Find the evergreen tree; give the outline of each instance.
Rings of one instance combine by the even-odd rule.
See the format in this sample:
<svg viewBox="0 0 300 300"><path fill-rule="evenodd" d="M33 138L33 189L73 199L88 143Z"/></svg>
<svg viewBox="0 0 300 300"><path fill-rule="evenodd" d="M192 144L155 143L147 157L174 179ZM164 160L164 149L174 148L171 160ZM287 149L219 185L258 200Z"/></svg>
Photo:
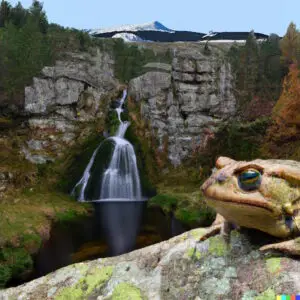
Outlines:
<svg viewBox="0 0 300 300"><path fill-rule="evenodd" d="M281 55L280 44L280 40L279 36L275 34L271 34L267 40L263 42L260 47L259 69L259 73L258 88L261 94L262 94L270 100L276 100L279 98L281 89L281 82L286 73L284 68L281 63L280 57Z"/></svg>
<svg viewBox="0 0 300 300"><path fill-rule="evenodd" d="M48 27L48 22L46 14L43 10L43 4L40 2L36 0L33 0L33 2L30 8L29 9L30 16L38 23L39 29L41 33L47 33Z"/></svg>
<svg viewBox="0 0 300 300"><path fill-rule="evenodd" d="M292 63L300 63L300 36L299 32L296 28L296 26L294 23L290 23L290 24L285 35L282 39L280 43L282 54L282 59L284 63L288 65Z"/></svg>
<svg viewBox="0 0 300 300"><path fill-rule="evenodd" d="M20 2L18 2L16 6L11 9L11 15L10 19L13 24L17 27L20 28L24 26L26 22L27 14L28 16L26 9L25 10Z"/></svg>
<svg viewBox="0 0 300 300"><path fill-rule="evenodd" d="M4 27L6 22L8 22L10 17L11 7L11 5L7 2L8 1L2 0L0 6L0 27Z"/></svg>
<svg viewBox="0 0 300 300"><path fill-rule="evenodd" d="M51 58L51 53L49 43L47 37L42 34L39 30L38 24L34 20L29 18L26 23L22 28L19 28L12 23L8 23L7 27L4 33L3 32L2 54L4 58L5 66L5 70L0 71L0 81L4 89L10 98L23 91L25 85L30 83L33 76L41 70L43 66L49 63Z"/></svg>

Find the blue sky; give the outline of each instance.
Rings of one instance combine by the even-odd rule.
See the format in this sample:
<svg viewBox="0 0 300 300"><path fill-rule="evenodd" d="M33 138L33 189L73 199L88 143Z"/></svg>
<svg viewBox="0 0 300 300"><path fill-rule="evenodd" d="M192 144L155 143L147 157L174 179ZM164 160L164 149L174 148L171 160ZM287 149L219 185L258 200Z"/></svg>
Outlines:
<svg viewBox="0 0 300 300"><path fill-rule="evenodd" d="M49 21L68 27L74 27L80 29L92 29L127 24L137 24L158 20L167 27L177 30L188 30L201 32L216 31L248 31L253 30L267 34L276 33L280 35L284 34L288 25L292 20L300 29L300 0L250 0L246 1L242 0L136 0L86 0L82 1L76 0L44 0L44 5ZM22 5L27 8L31 4L31 0L21 0ZM18 1L8 1L13 5Z"/></svg>

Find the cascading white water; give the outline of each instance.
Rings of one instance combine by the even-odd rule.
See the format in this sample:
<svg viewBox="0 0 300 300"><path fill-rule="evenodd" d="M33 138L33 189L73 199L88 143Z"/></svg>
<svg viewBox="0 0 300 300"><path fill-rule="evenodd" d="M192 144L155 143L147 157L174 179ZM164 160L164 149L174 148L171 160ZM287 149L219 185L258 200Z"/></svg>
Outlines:
<svg viewBox="0 0 300 300"><path fill-rule="evenodd" d="M133 146L124 137L127 129L130 124L129 122L123 122L121 118L121 114L123 110L122 107L127 95L127 91L124 89L122 98L119 105L116 109L120 123L117 132L114 136L109 138L104 141L111 140L114 144L114 148L110 163L108 167L104 172L99 179L99 188L101 185L100 199L92 199L92 201L99 201L103 200L106 201L118 199L137 200L141 200L142 198L139 174L137 166L136 157ZM77 192L77 197L78 201L87 201L85 194L86 194L86 189L88 184L91 179L91 167L92 169L97 153L101 147L101 143L94 152L81 178L73 189L72 193L74 196Z"/></svg>

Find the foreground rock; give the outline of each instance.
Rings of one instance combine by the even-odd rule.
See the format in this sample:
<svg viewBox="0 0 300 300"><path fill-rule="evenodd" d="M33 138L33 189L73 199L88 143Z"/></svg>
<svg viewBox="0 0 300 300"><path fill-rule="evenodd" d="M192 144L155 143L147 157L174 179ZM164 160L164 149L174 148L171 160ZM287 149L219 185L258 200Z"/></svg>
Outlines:
<svg viewBox="0 0 300 300"><path fill-rule="evenodd" d="M276 294L292 294L300 291L300 276L299 271L300 261L285 257L272 257L268 254L262 254L257 250L259 245L250 244L247 233L232 232L230 245L228 248L220 236L213 237L201 243L196 242L206 229L196 229L161 243L117 257L96 260L69 266L43 277L18 287L0 291L0 299L73 299L164 299L245 299L275 299Z"/></svg>

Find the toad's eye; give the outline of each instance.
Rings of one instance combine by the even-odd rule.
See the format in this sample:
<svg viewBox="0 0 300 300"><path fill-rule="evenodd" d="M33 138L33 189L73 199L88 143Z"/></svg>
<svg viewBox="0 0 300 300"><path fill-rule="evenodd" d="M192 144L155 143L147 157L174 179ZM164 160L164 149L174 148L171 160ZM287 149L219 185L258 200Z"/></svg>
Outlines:
<svg viewBox="0 0 300 300"><path fill-rule="evenodd" d="M238 176L238 183L240 188L246 191L250 191L258 189L261 183L262 177L260 172L254 169L249 169L242 171Z"/></svg>

